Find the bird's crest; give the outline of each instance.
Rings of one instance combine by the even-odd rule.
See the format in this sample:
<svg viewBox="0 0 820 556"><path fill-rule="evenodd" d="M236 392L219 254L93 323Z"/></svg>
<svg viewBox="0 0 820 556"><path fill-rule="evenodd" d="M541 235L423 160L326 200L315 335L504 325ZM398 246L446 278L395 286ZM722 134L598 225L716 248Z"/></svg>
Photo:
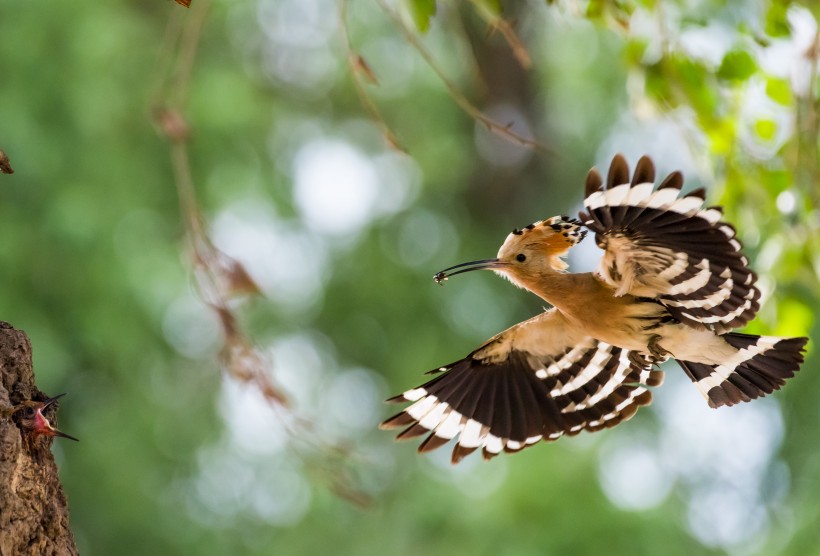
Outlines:
<svg viewBox="0 0 820 556"><path fill-rule="evenodd" d="M542 249L546 257L552 259L552 266L560 270L566 269L567 264L558 258L564 256L569 249L583 240L587 232L579 220L565 216L555 216L550 218L533 223L521 229L516 228L508 235L499 252L499 257L525 246L532 248Z"/></svg>

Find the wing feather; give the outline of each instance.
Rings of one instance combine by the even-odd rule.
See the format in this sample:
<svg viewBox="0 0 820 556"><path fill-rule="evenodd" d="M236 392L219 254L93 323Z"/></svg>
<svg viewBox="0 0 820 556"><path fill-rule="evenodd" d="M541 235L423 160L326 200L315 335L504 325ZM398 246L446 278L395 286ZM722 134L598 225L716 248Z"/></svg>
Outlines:
<svg viewBox="0 0 820 556"><path fill-rule="evenodd" d="M596 242L605 252L598 271L604 280L616 289L615 294L655 298L665 305L676 319L696 328L709 328L720 334L744 325L753 318L759 308L760 291L755 286L756 276L749 268L733 226L723 221L721 207L704 207L705 190L700 189L681 196L682 176L678 171L667 176L658 189L654 189L654 167L648 157L642 157L630 182L626 160L618 154L611 164L605 189L590 190L588 178L585 210L578 216L596 235Z"/></svg>
<svg viewBox="0 0 820 556"><path fill-rule="evenodd" d="M440 368L441 372L428 382L397 397L414 403L381 424L383 428L405 428L398 436L402 439L429 434L418 449L425 453L456 439L452 457L454 463L480 447L485 458L491 458L503 451L515 452L538 442L612 426L632 416L640 405L646 405L652 398L646 386L660 385L662 374L646 366L637 365L629 358L629 352L572 331L562 314L553 309L497 335L465 358Z"/></svg>

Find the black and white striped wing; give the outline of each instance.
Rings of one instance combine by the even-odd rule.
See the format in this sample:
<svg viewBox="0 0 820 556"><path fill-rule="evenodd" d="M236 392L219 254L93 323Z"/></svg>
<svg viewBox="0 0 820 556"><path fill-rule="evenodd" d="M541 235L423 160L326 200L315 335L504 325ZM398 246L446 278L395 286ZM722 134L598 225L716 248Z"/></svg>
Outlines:
<svg viewBox="0 0 820 556"><path fill-rule="evenodd" d="M655 189L655 171L652 161L646 156L640 159L631 180L627 163L621 155L616 155L610 167L605 189L598 171L594 169L587 176L585 210L578 216L596 235L596 242L605 252L598 271L605 281L616 288L615 295L629 294L641 297L657 298L680 321L697 328L706 328L723 333L742 326L752 319L759 308L760 291L755 287L756 276L749 268L733 227L722 220L720 207L703 207L705 192L700 190L680 196L683 179L679 172L672 173Z"/></svg>
<svg viewBox="0 0 820 556"><path fill-rule="evenodd" d="M397 438L405 439L428 435L419 448L420 452L430 451L455 439L452 457L453 464L480 447L487 460L503 451L514 452L544 440L549 441L585 430L594 431L613 426L632 417L640 406L650 404L651 394L646 387L661 385L662 373L647 368L636 368L627 351L586 337L573 337L567 333L564 318L553 309L502 333L464 359L433 371L438 374L435 378L388 401L413 403L381 424L383 429L404 428Z"/></svg>

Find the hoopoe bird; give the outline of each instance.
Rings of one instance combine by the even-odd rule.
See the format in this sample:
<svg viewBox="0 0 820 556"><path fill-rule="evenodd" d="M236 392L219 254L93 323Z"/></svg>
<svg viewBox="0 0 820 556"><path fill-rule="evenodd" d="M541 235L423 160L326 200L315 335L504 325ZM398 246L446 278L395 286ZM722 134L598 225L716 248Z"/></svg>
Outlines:
<svg viewBox="0 0 820 556"><path fill-rule="evenodd" d="M631 178L626 160L618 154L611 163L605 186L595 167L587 175L584 209L578 220L559 215L510 232L495 258L455 265L434 275L438 284L457 274L482 269L491 270L548 302L553 307L496 335L462 359L429 372L435 378L387 401L413 403L381 424L382 429L404 428L398 440L427 435L418 451L430 451L456 439L451 460L454 464L480 447L486 459L566 435L612 427L632 417L639 407L651 403L651 387L661 386L664 374L654 366L669 359L675 359L712 408L750 401L779 389L800 367L808 338L783 338L731 332L751 320L759 308L760 293L733 226L723 221L720 207L704 207L705 189L682 195L683 174L674 171L655 189L655 169L650 157L641 157ZM596 273L568 273L562 257L585 237L587 230L594 232L597 245L605 251Z"/></svg>

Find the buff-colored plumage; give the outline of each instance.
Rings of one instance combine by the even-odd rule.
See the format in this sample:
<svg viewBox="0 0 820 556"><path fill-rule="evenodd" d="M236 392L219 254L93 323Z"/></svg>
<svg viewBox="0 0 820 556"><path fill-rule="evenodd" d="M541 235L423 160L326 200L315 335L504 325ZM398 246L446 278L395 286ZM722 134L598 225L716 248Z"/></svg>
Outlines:
<svg viewBox="0 0 820 556"><path fill-rule="evenodd" d="M672 173L655 189L653 164L647 157L641 159L631 180L625 159L615 156L605 184L594 168L587 177L585 207L578 220L557 216L509 233L496 258L462 264L436 274L439 284L453 275L477 269L490 269L548 302L552 308L495 336L465 358L437 369L436 378L391 400L413 404L382 424L383 428L405 427L399 439L427 435L419 450L428 451L454 440L453 462L480 447L486 458L585 430L592 431L622 423L651 401L650 388L661 385L663 375L654 366L674 358L712 407L729 406L763 396L781 387L799 368L807 338L780 338L739 334L731 331L751 320L758 309L759 290L732 226L722 221L719 207L703 207L704 194L701 190L681 196L682 174ZM597 245L605 250L597 273L569 274L561 257L587 234L586 228L594 232Z"/></svg>

